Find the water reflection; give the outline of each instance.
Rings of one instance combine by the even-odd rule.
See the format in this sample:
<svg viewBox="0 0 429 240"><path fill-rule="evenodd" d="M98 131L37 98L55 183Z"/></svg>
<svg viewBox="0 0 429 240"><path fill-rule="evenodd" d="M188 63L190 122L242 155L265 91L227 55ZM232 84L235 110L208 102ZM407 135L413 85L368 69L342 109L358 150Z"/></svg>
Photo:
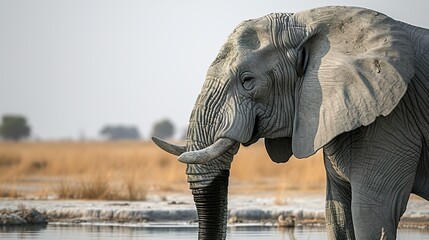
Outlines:
<svg viewBox="0 0 429 240"><path fill-rule="evenodd" d="M229 228L229 236L231 236L231 239L271 239L286 240L309 239L326 239L326 232L324 227L306 227L284 228L280 228L268 226L240 226L236 227Z"/></svg>
<svg viewBox="0 0 429 240"><path fill-rule="evenodd" d="M22 226L0 226L0 238L4 239L3 238L3 236L10 236L6 238L8 239L43 239L38 237L40 237L40 236L47 227L47 225L26 225Z"/></svg>
<svg viewBox="0 0 429 240"><path fill-rule="evenodd" d="M150 240L173 239L196 239L198 230L196 225L189 226L171 225L127 226L105 226L83 225L50 225L46 226L5 227L0 227L0 239L76 239L80 240L109 239L141 239ZM317 239L327 239L324 227L309 227L281 228L266 226L233 226L228 229L228 239L235 240L261 239L282 240ZM398 239L429 239L429 230L415 229L400 229L398 232Z"/></svg>
<svg viewBox="0 0 429 240"><path fill-rule="evenodd" d="M21 226L17 225L18 226L0 226L0 233L17 232L37 232L43 230L47 228L47 225L25 225Z"/></svg>

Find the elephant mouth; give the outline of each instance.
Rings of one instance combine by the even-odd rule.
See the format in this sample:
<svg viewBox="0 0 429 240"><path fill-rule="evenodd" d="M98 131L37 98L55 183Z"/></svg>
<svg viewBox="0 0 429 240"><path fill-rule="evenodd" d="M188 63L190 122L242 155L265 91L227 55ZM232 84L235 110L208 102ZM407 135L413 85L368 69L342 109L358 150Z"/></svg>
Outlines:
<svg viewBox="0 0 429 240"><path fill-rule="evenodd" d="M262 135L262 131L259 130L260 121L259 117L256 117L252 133L250 140L244 143L241 144L246 147L251 145L258 141L261 137Z"/></svg>

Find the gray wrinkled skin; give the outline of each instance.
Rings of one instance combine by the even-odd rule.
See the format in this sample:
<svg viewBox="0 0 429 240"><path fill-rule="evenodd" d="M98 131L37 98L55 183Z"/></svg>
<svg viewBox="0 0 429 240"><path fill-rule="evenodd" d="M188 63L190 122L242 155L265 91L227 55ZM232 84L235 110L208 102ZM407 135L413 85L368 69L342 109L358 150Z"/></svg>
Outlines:
<svg viewBox="0 0 429 240"><path fill-rule="evenodd" d="M233 140L237 145L203 164L188 164L187 173L198 211L200 228L199 239L226 239L227 180L233 156L236 152L238 143L249 146L260 138L265 138L267 151L274 162L286 162L292 154L300 158L312 155L319 149L323 147L327 178L326 215L329 239L394 239L400 218L405 210L411 192L429 200L429 30L420 28L396 21L380 13L365 9L350 7L325 7L292 14L273 14L241 23L231 34L208 71L206 80L191 115L185 151L194 151L206 148L222 138Z"/></svg>

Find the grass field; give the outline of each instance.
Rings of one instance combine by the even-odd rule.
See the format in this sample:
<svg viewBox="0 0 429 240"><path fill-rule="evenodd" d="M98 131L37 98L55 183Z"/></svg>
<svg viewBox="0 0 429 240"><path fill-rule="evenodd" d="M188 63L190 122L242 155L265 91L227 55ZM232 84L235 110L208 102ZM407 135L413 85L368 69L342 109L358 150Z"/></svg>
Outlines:
<svg viewBox="0 0 429 240"><path fill-rule="evenodd" d="M69 199L82 199L143 200L147 193L176 192L189 192L185 172L185 165L177 161L175 156L165 153L150 142L141 142L122 141L118 142L26 142L20 143L0 142L0 196L13 198L26 197L46 198L51 197ZM275 164L269 158L261 141L249 147L242 147L234 159L231 170L230 185L230 193L270 192L276 195L280 195L286 191L292 190L303 191L325 189L325 175L320 152L309 159L297 160L293 156L287 164Z"/></svg>

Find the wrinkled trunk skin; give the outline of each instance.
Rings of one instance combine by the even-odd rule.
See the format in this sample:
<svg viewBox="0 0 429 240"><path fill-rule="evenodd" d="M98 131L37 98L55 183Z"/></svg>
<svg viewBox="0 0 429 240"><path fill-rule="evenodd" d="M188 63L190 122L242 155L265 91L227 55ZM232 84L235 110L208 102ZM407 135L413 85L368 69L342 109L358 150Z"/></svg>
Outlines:
<svg viewBox="0 0 429 240"><path fill-rule="evenodd" d="M227 206L229 171L230 164L233 158L234 150L230 150L230 151L206 164L188 164L187 169L188 180L194 199L197 210L199 227L199 235L198 239L202 240L219 239L226 239L227 221L227 216L228 210ZM201 142L196 142L189 148L195 148L202 149Z"/></svg>
<svg viewBox="0 0 429 240"><path fill-rule="evenodd" d="M232 148L219 157L204 164L188 164L187 169L188 181L190 185L198 213L199 235L199 240L220 239L225 239L227 227L227 205L228 185L229 171L232 159L238 149L238 145ZM186 146L188 151L192 151L202 149L213 144L216 140L216 135L221 127L222 122L224 122L223 116L220 114L225 106L224 101L220 96L224 95L219 89L225 90L221 82L212 79L205 82L205 89L211 89L208 91L203 91L198 98L192 113L188 130Z"/></svg>
<svg viewBox="0 0 429 240"><path fill-rule="evenodd" d="M202 239L206 240L211 239L226 239L227 209L227 201L228 183L229 171L225 170L220 172L220 174L215 177L210 185L206 187L199 187L191 190L192 192L196 206L198 215L199 230L198 239Z"/></svg>

